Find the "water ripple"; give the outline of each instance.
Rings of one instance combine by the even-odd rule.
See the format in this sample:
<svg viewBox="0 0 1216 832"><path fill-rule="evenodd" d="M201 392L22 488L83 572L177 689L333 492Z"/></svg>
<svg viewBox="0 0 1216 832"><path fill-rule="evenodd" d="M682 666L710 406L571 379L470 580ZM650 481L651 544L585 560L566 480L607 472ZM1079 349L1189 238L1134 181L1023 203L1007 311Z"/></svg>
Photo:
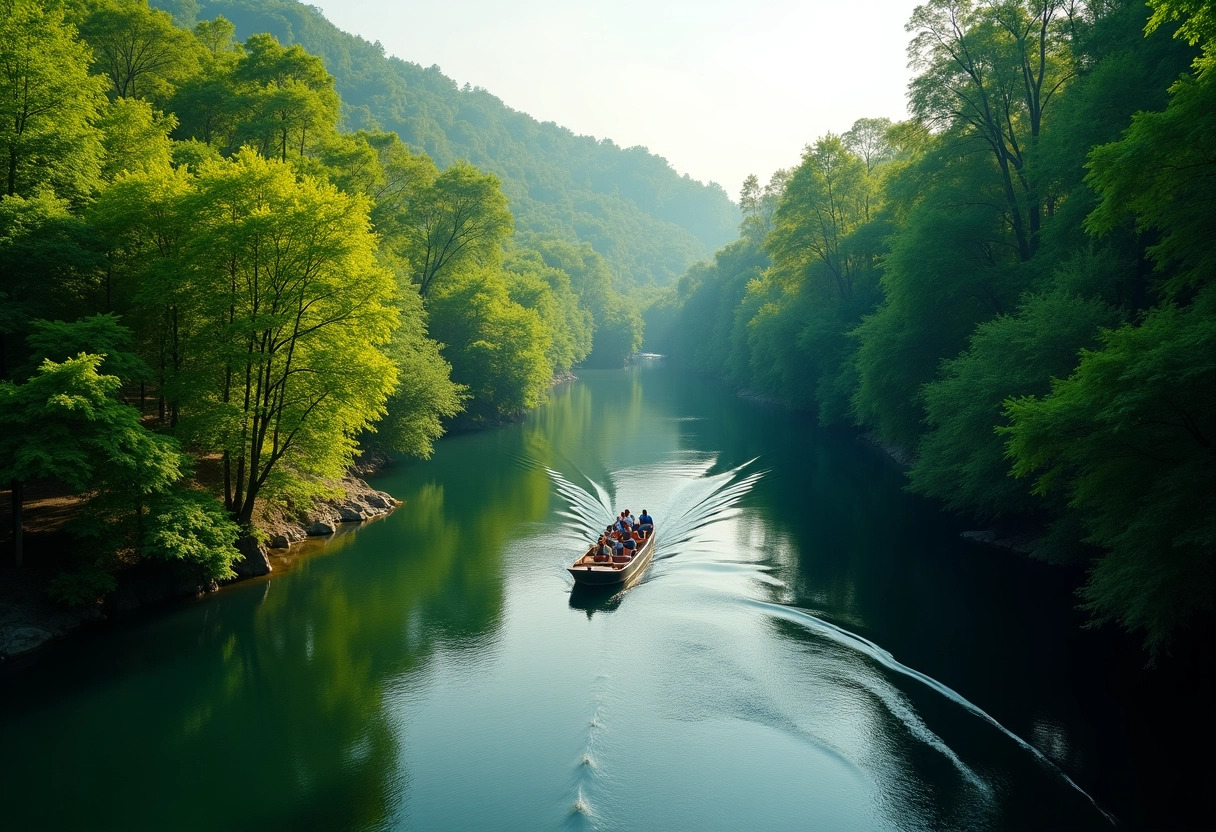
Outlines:
<svg viewBox="0 0 1216 832"><path fill-rule="evenodd" d="M700 532L715 523L733 516L732 511L768 471L747 471L756 462L755 458L727 471L710 474L716 460L709 458L696 462L661 462L645 470L652 478L664 474L684 482L674 490L659 514L662 531L662 553L656 555L656 560L669 558L679 553L684 545L696 540ZM556 491L570 507L557 513L566 520L566 528L581 539L594 540L605 527L613 522L618 513L613 504L621 482L632 482L642 471L625 470L611 474L609 484L601 484L579 472L587 487L576 484L559 472L545 467Z"/></svg>
<svg viewBox="0 0 1216 832"><path fill-rule="evenodd" d="M889 652L865 638L798 609L755 599L748 599L744 602L759 608L765 612L809 629L844 647L863 654L889 670L917 681L989 724L1035 757L1037 761L1085 798L1113 826L1117 826L1117 819L1100 805L1065 772L1041 751L1005 727L989 714L954 690L929 676L899 662ZM975 783L979 780L952 751L925 727L923 731L915 728L923 722L905 707L898 707L892 711L917 735L946 756ZM885 702L888 708L892 708L892 702Z"/></svg>

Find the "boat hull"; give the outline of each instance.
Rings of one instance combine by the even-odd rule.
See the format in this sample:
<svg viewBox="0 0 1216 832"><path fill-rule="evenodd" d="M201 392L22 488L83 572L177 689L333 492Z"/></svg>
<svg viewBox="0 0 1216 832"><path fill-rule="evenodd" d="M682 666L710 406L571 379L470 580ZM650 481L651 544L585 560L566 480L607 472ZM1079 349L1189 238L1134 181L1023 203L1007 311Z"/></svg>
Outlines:
<svg viewBox="0 0 1216 832"><path fill-rule="evenodd" d="M629 562L621 565L597 563L588 563L585 555L567 569L578 584L591 587L620 587L632 584L645 570L652 558L655 544L655 536L653 535L644 542L639 550Z"/></svg>

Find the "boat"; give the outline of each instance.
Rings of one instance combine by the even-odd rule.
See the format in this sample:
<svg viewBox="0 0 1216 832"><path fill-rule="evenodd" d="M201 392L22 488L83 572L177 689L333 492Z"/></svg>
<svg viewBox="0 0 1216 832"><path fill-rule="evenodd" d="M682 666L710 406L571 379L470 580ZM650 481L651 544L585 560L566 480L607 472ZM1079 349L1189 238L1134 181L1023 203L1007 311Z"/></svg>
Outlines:
<svg viewBox="0 0 1216 832"><path fill-rule="evenodd" d="M610 556L608 560L595 560L595 543L567 569L578 585L593 587L623 587L632 584L642 573L651 560L655 545L656 533L652 532L645 540L634 555Z"/></svg>

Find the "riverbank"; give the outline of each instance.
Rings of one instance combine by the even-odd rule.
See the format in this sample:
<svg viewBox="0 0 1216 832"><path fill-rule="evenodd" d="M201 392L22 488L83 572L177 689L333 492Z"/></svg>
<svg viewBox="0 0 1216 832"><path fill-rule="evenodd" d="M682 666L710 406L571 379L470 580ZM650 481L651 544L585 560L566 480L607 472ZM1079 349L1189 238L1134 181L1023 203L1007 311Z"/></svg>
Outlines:
<svg viewBox="0 0 1216 832"><path fill-rule="evenodd" d="M47 598L47 587L69 559L75 541L62 527L81 500L55 493L54 487L45 487L25 506L27 564L18 570L7 556L0 570L0 663L27 656L35 650L80 628L101 624L113 618L127 616L138 610L205 595L233 583L270 574L274 568L272 560L282 565L299 543L333 536L342 525L362 522L388 514L402 503L387 493L376 490L361 479L350 476L335 485L343 490L343 496L319 503L312 511L295 516L280 513L259 518L258 528L265 545L253 539L242 541L239 547L246 557L232 565L238 576L223 584L203 579L182 563L146 560L119 573L117 588L93 604L65 608Z"/></svg>
<svg viewBox="0 0 1216 832"><path fill-rule="evenodd" d="M26 564L21 570L12 567L11 540L0 539L0 664L24 656L80 628L103 623L114 617L129 615L139 609L206 595L233 583L266 575L291 563L294 551L307 541L325 540L343 527L387 515L402 503L387 493L372 488L364 479L394 464L394 456L371 449L351 465L350 475L333 485L345 495L318 503L311 511L301 514L271 510L256 518L257 537L239 540L237 546L244 556L232 565L237 577L222 584L201 579L179 564L147 560L120 573L118 587L95 604L67 608L50 600L46 590L52 579L64 569L75 541L62 528L84 500L46 483L27 489L24 513ZM10 528L8 492L0 491L0 531ZM524 419L525 413L502 423L468 425L454 433L481 431ZM577 375L567 372L553 376L551 387L578 381Z"/></svg>

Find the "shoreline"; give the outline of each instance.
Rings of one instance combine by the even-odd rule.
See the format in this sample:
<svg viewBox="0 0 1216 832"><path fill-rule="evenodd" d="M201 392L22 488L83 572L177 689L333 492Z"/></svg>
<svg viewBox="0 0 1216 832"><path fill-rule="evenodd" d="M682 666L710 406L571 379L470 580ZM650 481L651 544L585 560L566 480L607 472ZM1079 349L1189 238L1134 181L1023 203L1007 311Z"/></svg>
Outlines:
<svg viewBox="0 0 1216 832"><path fill-rule="evenodd" d="M297 518L269 517L258 527L271 545L263 545L249 537L237 542L245 557L232 565L237 576L223 583L203 580L179 563L146 560L120 573L118 588L92 604L70 607L60 606L46 597L46 587L55 572L45 568L4 566L2 574L4 581L0 589L0 667L19 666L45 646L85 628L103 626L110 621L125 619L141 610L154 609L202 597L247 580L290 569L298 559L306 557L346 531L353 531L367 522L386 516L403 503L390 495L372 488L362 479L347 477L341 481L345 496L320 502L312 512ZM41 534L43 545L69 544L71 539L59 531Z"/></svg>
<svg viewBox="0 0 1216 832"><path fill-rule="evenodd" d="M0 668L9 669L26 664L40 649L85 628L94 628L148 610L201 598L233 585L290 569L303 558L323 550L329 542L395 510L403 503L388 493L374 489L364 479L396 464L396 457L373 450L352 465L347 476L337 483L345 495L319 502L311 512L298 517L279 512L263 516L256 525L265 543L251 537L237 540L237 547L245 556L232 564L237 576L226 582L203 581L177 563L144 561L119 574L119 587L93 604L74 607L60 606L46 597L46 586L54 575L33 565L20 568L0 565ZM59 531L45 531L38 535L43 545L71 545L71 539ZM471 425L444 433L449 435L490 429L509 422L494 424ZM571 371L554 376L551 388L579 379ZM27 531L27 542L35 537Z"/></svg>

